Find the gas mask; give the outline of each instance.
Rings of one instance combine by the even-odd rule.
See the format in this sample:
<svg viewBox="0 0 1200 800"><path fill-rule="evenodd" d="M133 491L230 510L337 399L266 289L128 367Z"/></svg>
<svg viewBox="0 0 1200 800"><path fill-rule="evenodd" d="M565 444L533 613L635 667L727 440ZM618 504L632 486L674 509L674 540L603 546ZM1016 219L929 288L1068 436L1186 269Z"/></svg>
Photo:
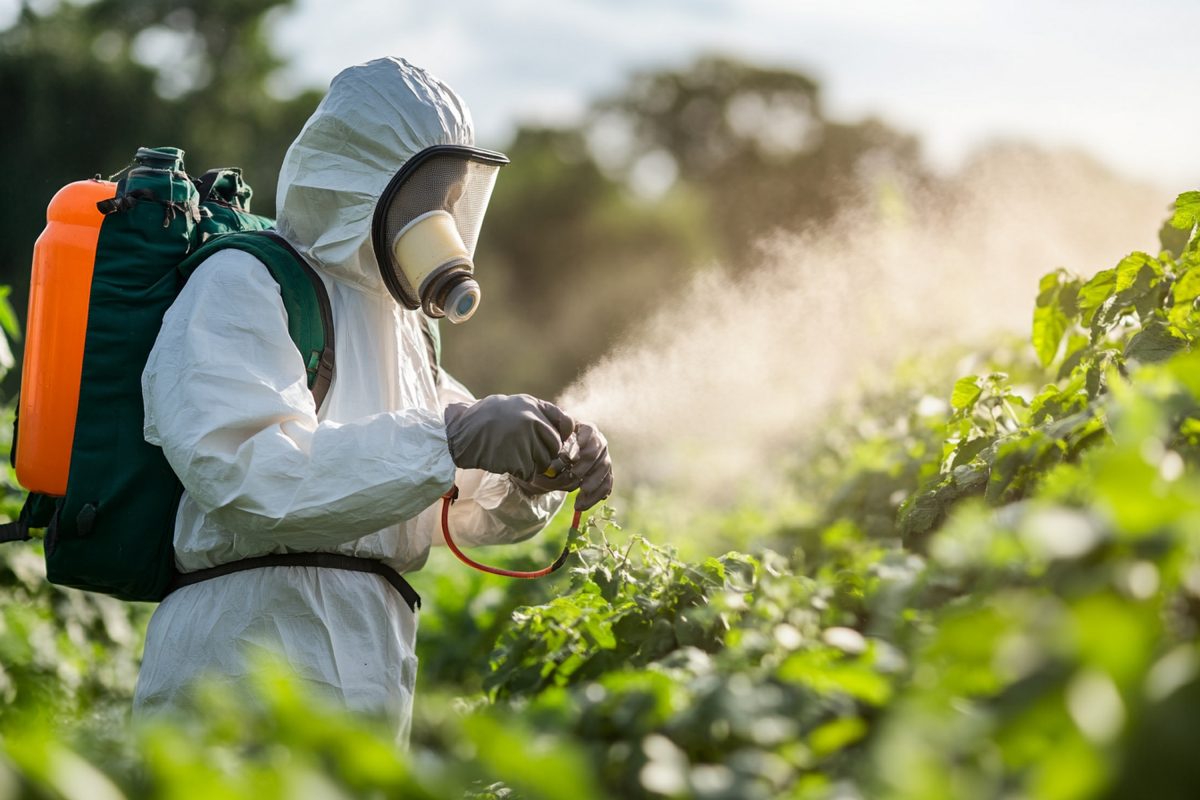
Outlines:
<svg viewBox="0 0 1200 800"><path fill-rule="evenodd" d="M500 153L459 145L435 145L418 152L406 162L388 184L375 207L372 230L373 249L386 287L399 304L411 310L422 309L426 315L459 324L472 316L480 304L481 290L474 277L473 255L486 208L500 167L510 162Z"/></svg>

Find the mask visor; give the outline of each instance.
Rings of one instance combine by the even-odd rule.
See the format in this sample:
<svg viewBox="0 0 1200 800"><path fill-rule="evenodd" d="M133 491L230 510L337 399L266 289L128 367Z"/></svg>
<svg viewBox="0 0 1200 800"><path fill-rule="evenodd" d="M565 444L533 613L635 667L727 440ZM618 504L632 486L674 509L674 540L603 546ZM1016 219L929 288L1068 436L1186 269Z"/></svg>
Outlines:
<svg viewBox="0 0 1200 800"><path fill-rule="evenodd" d="M425 149L409 159L385 189L377 205L373 225L373 246L385 285L398 303L409 309L422 309L432 317L448 316L454 321L463 321L473 313L479 298L478 284L473 281L472 302L468 303L461 284L474 273L473 255L486 209L500 167L509 162L502 154L465 146L439 145Z"/></svg>

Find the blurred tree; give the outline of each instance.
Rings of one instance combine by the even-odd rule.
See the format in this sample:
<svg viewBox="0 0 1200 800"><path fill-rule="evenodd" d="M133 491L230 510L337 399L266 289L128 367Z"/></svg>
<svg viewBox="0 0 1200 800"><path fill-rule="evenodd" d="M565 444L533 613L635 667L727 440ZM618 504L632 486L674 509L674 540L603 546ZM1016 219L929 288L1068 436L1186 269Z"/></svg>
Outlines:
<svg viewBox="0 0 1200 800"><path fill-rule="evenodd" d="M828 221L859 201L862 193L896 177L922 180L917 141L878 122L834 123L822 114L817 83L803 75L708 56L685 69L637 74L618 96L597 102L581 126L556 130L521 128L509 150L514 163L503 171L492 200L477 259L487 295L476 319L460 330L444 325L449 367L477 391L556 395L587 365L611 349L699 268L717 262L736 274L751 269L758 258L756 243L775 229L796 230Z"/></svg>
<svg viewBox="0 0 1200 800"><path fill-rule="evenodd" d="M919 173L916 142L874 121L834 124L822 115L817 84L805 75L705 57L686 69L638 74L620 95L597 103L583 124L561 129L521 128L508 150L514 161L499 181L477 258L488 296L472 325L446 331L448 366L478 392L527 391L552 397L703 266L717 262L737 272L753 266L756 240L778 227L791 230L828 220L846 206L858 187L889 171ZM290 6L292 0L48 0L22 4L15 24L0 33L0 101L14 120L0 162L13 201L0 221L0 283L14 284L14 303L23 311L32 243L43 225L45 204L59 187L72 180L121 169L139 145L173 144L184 148L193 173L215 166L240 165L256 190L255 211L272 215L276 175L286 148L320 97L316 92L282 100L268 91L273 74L281 65L266 41L272 13Z"/></svg>
<svg viewBox="0 0 1200 800"><path fill-rule="evenodd" d="M14 285L16 302L23 313L32 245L44 222L44 207L60 185L99 173L112 174L127 164L137 146L171 144L185 148L190 169L197 173L214 166L241 165L256 191L255 210L272 214L274 185L283 153L320 96L314 93L281 100L267 92L271 75L280 64L267 45L264 30L268 13L292 0L99 0L89 3L22 3L15 25L0 32L0 105L11 115L5 146L0 152L0 173L5 175L9 202L0 222L0 282Z"/></svg>
<svg viewBox="0 0 1200 800"><path fill-rule="evenodd" d="M653 204L642 203L619 183L605 176L590 157L581 130L522 129L507 151L514 163L503 171L490 205L476 260L486 296L479 312L468 326L442 325L448 368L478 392L528 392L552 397L585 365L602 356L631 321L649 313L677 281L684 279L694 264L709 255L698 198L681 190Z"/></svg>
<svg viewBox="0 0 1200 800"><path fill-rule="evenodd" d="M597 104L590 126L612 173L636 187L649 174L658 173L692 185L707 199L709 213L706 224L714 233L721 262L738 272L754 265L755 240L777 228L792 231L828 221L859 199L862 190L894 175L921 176L918 140L872 119L854 123L838 123L824 117L817 83L801 73L755 66L711 55L682 70L637 74L623 94Z"/></svg>

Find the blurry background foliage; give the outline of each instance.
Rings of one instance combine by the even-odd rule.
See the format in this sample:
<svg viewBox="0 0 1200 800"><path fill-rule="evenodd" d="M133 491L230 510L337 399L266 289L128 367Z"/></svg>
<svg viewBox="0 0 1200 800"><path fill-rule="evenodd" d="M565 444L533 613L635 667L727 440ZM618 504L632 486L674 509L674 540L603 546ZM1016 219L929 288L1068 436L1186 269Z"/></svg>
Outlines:
<svg viewBox="0 0 1200 800"><path fill-rule="evenodd" d="M447 366L478 393L525 391L553 397L669 292L702 268L746 271L758 258L755 241L775 228L797 230L830 219L853 197L849 190L862 182L922 174L916 141L873 120L844 125L824 118L817 83L802 75L708 57L683 70L635 75L621 93L597 100L577 128L519 128L511 142L479 142L513 157L497 185L477 256L486 299L471 325L456 331L446 324ZM139 145L180 145L193 175L215 166L241 166L255 190L254 210L273 216L276 178L285 150L321 97L320 91L283 99L270 91L278 62L265 38L272 13L291 4L285 0L98 0L88 3L25 2L15 25L0 33L0 106L10 114L0 161L10 201L0 219L0 282L14 286L13 303L24 316L32 244L44 224L44 206L59 187L73 180L118 172Z"/></svg>
<svg viewBox="0 0 1200 800"><path fill-rule="evenodd" d="M421 670L411 752L402 755L374 724L321 706L284 673L264 667L242 697L200 691L195 715L180 724L126 725L149 607L49 586L36 545L0 547L0 798L378 797L576 800L599 797L736 799L1195 798L1200 781L1193 745L1200 731L1200 260L1200 192L1181 195L1158 253L1135 253L1093 276L1051 271L1030 294L1031 338L975 350L965 371L950 342L899 368L882 390L833 409L791 474L795 505L757 513L714 511L682 530L652 530L636 517L589 529L563 572L546 581L515 583L432 562L422 573ZM507 149L515 160L498 185L479 257L489 296L478 321L449 335L449 365L480 392L522 389L552 394L694 270L724 268L734 279L753 267L761 234L819 224L854 201L852 188L918 185L948 201L956 190L923 173L915 141L875 122L832 123L822 115L817 85L803 76L708 57L681 71L636 75L620 94L599 100L576 129L520 129ZM0 218L0 273L23 310L30 252L47 200L62 183L121 168L139 144L181 145L193 170L240 164L258 190L257 210L270 214L277 165L319 95L279 98L269 91L277 65L263 37L278 2L106 0L26 3L16 25L0 33L0 100L10 117L2 158L9 202ZM563 538L562 521L511 560L546 563ZM15 516L22 496L9 469L0 478L0 515ZM0 417L0 458L10 445L11 400ZM0 327L16 330L0 301Z"/></svg>

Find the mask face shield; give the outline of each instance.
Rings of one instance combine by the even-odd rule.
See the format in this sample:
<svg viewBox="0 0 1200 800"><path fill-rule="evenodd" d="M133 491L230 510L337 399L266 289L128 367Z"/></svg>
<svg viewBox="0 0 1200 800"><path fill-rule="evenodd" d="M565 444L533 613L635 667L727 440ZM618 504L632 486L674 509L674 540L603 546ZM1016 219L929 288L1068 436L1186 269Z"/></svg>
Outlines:
<svg viewBox="0 0 1200 800"><path fill-rule="evenodd" d="M375 210L372 233L374 251L385 284L397 302L409 309L420 309L433 318L445 317L455 323L467 320L476 310L481 296L478 283L474 279L473 255L488 203L500 167L510 162L505 155L472 147L453 145L437 145L418 152L404 164L382 193Z"/></svg>

